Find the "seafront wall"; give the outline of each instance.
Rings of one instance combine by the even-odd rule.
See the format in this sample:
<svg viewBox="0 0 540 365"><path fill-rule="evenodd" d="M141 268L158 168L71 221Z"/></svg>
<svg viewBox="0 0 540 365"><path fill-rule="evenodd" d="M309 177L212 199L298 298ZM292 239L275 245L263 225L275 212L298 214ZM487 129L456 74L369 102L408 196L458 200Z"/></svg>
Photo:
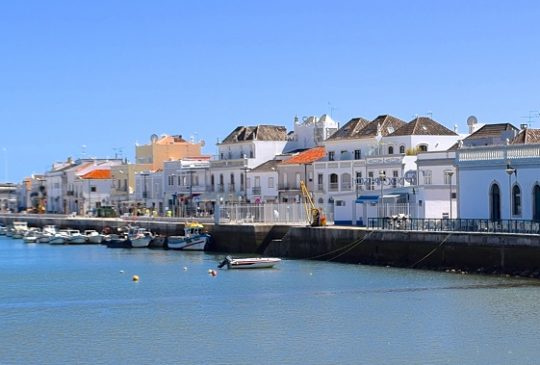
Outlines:
<svg viewBox="0 0 540 365"><path fill-rule="evenodd" d="M540 277L540 236L515 234L427 232L412 231L370 230L361 228L333 226L327 227L305 227L281 225L248 224L234 225L215 225L211 223L204 223L206 228L213 238L210 249L215 252L240 253L253 253L286 258L321 260L327 261L431 269L448 269L494 273L509 273ZM142 226L162 235L177 235L183 233L184 224L178 221L147 218L138 218L136 222L114 218L104 219L77 217L63 217L31 215L0 215L0 222L7 225L16 220L27 221L30 226L42 226L48 224L53 224L60 228L91 229L101 230L107 226L116 229L129 223Z"/></svg>

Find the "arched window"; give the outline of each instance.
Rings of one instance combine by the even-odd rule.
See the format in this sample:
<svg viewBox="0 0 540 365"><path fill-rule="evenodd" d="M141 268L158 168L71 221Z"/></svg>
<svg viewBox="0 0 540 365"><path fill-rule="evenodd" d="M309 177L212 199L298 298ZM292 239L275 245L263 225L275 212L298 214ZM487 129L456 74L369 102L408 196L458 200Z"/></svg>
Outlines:
<svg viewBox="0 0 540 365"><path fill-rule="evenodd" d="M532 217L535 222L540 222L540 186L538 183L534 185L533 192L533 217Z"/></svg>
<svg viewBox="0 0 540 365"><path fill-rule="evenodd" d="M420 152L424 152L428 151L428 146L426 144L422 144L417 146L417 150Z"/></svg>
<svg viewBox="0 0 540 365"><path fill-rule="evenodd" d="M404 154L405 152L405 146L403 145L402 144L399 148L399 152L400 154Z"/></svg>
<svg viewBox="0 0 540 365"><path fill-rule="evenodd" d="M331 175L330 173L329 184L329 191L337 191L338 189L338 175L334 173L332 173Z"/></svg>
<svg viewBox="0 0 540 365"><path fill-rule="evenodd" d="M516 184L515 184L512 189L512 214L515 216L520 216L522 211L521 206L521 191L520 187Z"/></svg>
<svg viewBox="0 0 540 365"><path fill-rule="evenodd" d="M390 155L394 154L394 148L393 146L389 146L388 149L388 154Z"/></svg>
<svg viewBox="0 0 540 365"><path fill-rule="evenodd" d="M500 190L499 186L497 183L493 183L490 189L490 219L493 221L499 221L501 218L501 211Z"/></svg>

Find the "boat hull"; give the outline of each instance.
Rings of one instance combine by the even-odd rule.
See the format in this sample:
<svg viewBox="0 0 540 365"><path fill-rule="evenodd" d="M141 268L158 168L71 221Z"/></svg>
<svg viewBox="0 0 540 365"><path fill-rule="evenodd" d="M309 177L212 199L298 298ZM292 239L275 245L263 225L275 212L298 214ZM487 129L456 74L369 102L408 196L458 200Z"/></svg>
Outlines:
<svg viewBox="0 0 540 365"><path fill-rule="evenodd" d="M136 238L130 239L130 243L132 248L144 248L148 247L152 238L151 236L146 236L148 237Z"/></svg>
<svg viewBox="0 0 540 365"><path fill-rule="evenodd" d="M233 259L228 261L227 264L228 269L257 269L272 268L282 260L278 258L246 258L244 259Z"/></svg>
<svg viewBox="0 0 540 365"><path fill-rule="evenodd" d="M169 249L178 250L182 250L203 251L206 247L209 240L209 236L205 234L190 237L178 236L170 236L167 241L167 245Z"/></svg>

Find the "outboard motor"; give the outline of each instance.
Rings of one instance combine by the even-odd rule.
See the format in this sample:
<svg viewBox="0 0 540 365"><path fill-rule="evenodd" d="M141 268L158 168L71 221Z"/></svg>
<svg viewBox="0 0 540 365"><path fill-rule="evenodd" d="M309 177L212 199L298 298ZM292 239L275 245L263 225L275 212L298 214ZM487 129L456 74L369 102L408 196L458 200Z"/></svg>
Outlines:
<svg viewBox="0 0 540 365"><path fill-rule="evenodd" d="M218 265L218 268L221 268L228 264L232 259L231 256L226 256L224 260Z"/></svg>

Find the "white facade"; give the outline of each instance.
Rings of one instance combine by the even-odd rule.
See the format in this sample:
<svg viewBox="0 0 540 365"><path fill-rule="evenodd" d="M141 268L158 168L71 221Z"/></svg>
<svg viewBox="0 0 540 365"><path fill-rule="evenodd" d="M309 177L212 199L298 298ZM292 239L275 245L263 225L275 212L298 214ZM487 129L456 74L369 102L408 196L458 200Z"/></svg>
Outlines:
<svg viewBox="0 0 540 365"><path fill-rule="evenodd" d="M186 214L189 209L206 209L205 202L206 193L211 184L209 170L210 163L209 159L186 159L182 160L164 162L163 176L164 202L165 210L171 210L175 215Z"/></svg>
<svg viewBox="0 0 540 365"><path fill-rule="evenodd" d="M464 148L457 151L456 163L458 168L458 206L460 218L476 218L496 220L507 219L530 220L539 221L540 214L540 144L525 144L523 145L493 146L489 147Z"/></svg>
<svg viewBox="0 0 540 365"><path fill-rule="evenodd" d="M296 117L294 123L294 131L289 137L288 143L285 148L285 151L290 151L310 148L322 145L324 141L337 131L339 127L338 123L329 116L325 114L318 118L314 116L304 117L300 122Z"/></svg>
<svg viewBox="0 0 540 365"><path fill-rule="evenodd" d="M278 201L278 172L275 166L279 162L273 163L271 161L262 165L271 164L272 166L268 168L260 167L250 171L247 173L248 179L248 200L252 203L265 203L269 202L273 203Z"/></svg>

